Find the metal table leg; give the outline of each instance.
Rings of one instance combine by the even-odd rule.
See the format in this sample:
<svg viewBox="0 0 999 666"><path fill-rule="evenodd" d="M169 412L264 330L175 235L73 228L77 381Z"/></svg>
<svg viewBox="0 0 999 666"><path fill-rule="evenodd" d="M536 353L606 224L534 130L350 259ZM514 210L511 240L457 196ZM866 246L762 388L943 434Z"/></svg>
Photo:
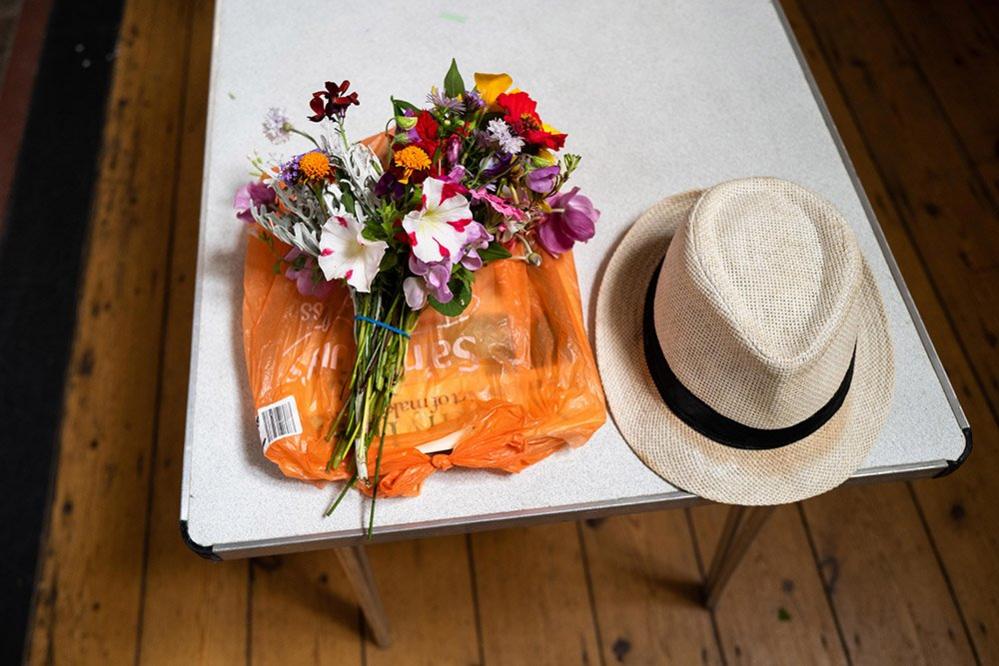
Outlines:
<svg viewBox="0 0 999 666"><path fill-rule="evenodd" d="M757 506L753 507L733 506L729 509L724 528L705 583L705 605L709 608L715 608L725 587L761 528L776 507L772 506Z"/></svg>
<svg viewBox="0 0 999 666"><path fill-rule="evenodd" d="M391 633L389 624L370 566L364 546L356 545L336 548L334 550L355 593L375 643L383 649L391 644Z"/></svg>

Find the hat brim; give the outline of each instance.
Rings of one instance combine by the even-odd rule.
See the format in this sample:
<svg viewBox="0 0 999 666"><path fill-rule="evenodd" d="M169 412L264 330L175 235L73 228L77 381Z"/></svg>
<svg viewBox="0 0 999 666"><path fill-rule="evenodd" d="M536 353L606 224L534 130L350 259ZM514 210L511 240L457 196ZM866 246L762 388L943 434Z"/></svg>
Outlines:
<svg viewBox="0 0 999 666"><path fill-rule="evenodd" d="M608 263L598 294L595 337L598 365L613 420L634 452L652 471L681 489L717 502L746 505L770 505L794 502L826 492L847 480L865 462L889 412L894 384L893 349L881 297L868 266L864 266L859 306L860 316L854 376L846 400L834 416L811 436L774 450L744 450L717 443L687 426L665 405L645 365L643 349L643 306L646 290L675 233L701 195L701 191L692 191L664 199L642 215L625 235Z"/></svg>

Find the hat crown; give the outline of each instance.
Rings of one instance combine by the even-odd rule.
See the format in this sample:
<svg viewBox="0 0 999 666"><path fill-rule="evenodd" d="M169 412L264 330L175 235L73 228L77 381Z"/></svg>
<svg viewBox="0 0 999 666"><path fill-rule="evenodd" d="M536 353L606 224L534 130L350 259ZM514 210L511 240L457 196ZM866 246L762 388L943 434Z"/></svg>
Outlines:
<svg viewBox="0 0 999 666"><path fill-rule="evenodd" d="M722 185L707 192L693 211L687 228L689 240L687 260L694 263L691 269L700 272L710 288L706 294L729 321L730 325L762 359L788 368L806 361L821 350L849 312L849 302L859 286L862 263L852 232L835 209L806 190L785 181L761 178Z"/></svg>
<svg viewBox="0 0 999 666"><path fill-rule="evenodd" d="M656 296L656 329L664 355L680 381L702 400L725 416L757 428L784 428L804 420L827 402L839 386L852 357L857 325L854 303L862 279L863 261L851 229L833 206L798 185L774 178L754 178L724 183L705 192L676 236L667 253Z"/></svg>

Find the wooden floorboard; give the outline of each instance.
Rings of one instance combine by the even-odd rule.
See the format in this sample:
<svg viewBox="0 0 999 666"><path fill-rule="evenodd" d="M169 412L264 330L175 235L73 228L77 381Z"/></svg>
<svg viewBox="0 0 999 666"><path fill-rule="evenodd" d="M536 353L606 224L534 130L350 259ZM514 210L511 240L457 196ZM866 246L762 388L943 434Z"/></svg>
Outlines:
<svg viewBox="0 0 999 666"><path fill-rule="evenodd" d="M994 90L999 70L999 48L970 5L964 2L913 2L906 0L883 0L895 32L923 76L925 84L931 89L955 136L963 148L970 163L982 174L982 166L995 165L999 157L999 108ZM994 182L986 182L992 193L993 203L999 194Z"/></svg>
<svg viewBox="0 0 999 666"><path fill-rule="evenodd" d="M259 558L251 563L251 589L248 663L267 666L288 666L292 664L327 664L331 666L357 666L361 664L364 647L361 630L362 620L335 556L332 552L315 551L305 553Z"/></svg>
<svg viewBox="0 0 999 666"><path fill-rule="evenodd" d="M817 78L912 294L971 423L977 445L970 462L949 479L913 483L915 498L929 528L929 533L978 658L987 664L999 660L999 553L999 492L993 480L999 475L999 432L984 370L996 349L976 319L968 322L956 304L967 302L967 292L976 292L990 277L960 256L946 262L955 243L977 243L977 238L991 234L994 243L996 220L987 210L971 221L957 219L951 206L931 208L936 212L947 210L936 223L940 236L954 235L953 242L941 246L915 229L910 197L896 195L887 185L889 172L897 183L918 177L935 158L954 160L966 149L954 146L955 136L932 102L934 94L925 89L925 79L913 74L899 75L883 63L865 70L882 72L879 78L847 76L834 66L845 58L836 37L859 21L871 20L868 15L855 15L867 6L854 2L845 7L809 2L800 14L799 34L815 33L820 24L828 34L824 44L816 39L811 58ZM919 89L912 100L921 102L924 114L934 110L933 130L905 140L892 132L895 141L874 140L887 130L881 115L866 100L873 91L899 84ZM904 48L890 39L896 34L885 24L877 44L851 43L860 53L852 58L865 63L881 57L865 49ZM812 14L816 7L823 12L851 11L852 24L827 18L823 24ZM945 201L955 199L968 203L968 189L957 183L952 193L941 189ZM898 159L896 150L906 154L922 152L926 155L910 164ZM981 316L997 316L995 297L985 302ZM996 261L996 255L984 249L985 267ZM996 85L981 92L995 99Z"/></svg>
<svg viewBox="0 0 999 666"><path fill-rule="evenodd" d="M721 645L728 664L847 664L847 658L833 612L824 593L821 579L802 524L794 506L785 506L777 509L764 527L731 581L715 612ZM706 506L691 510L699 550L709 563L723 527L727 506Z"/></svg>
<svg viewBox="0 0 999 666"><path fill-rule="evenodd" d="M969 641L911 497L904 484L891 484L876 488L854 487L840 489L802 504L814 545L816 558L853 664L879 664L889 655L899 662L911 664L974 664L974 657Z"/></svg>
<svg viewBox="0 0 999 666"><path fill-rule="evenodd" d="M118 63L109 102L99 179L92 216L89 250L79 302L80 310L65 401L53 510L42 561L35 623L29 646L31 663L130 663L136 656L143 587L143 562L152 448L154 444L163 329L164 297L175 196L174 181L180 150L179 129L186 83L191 14L189 4L138 0L128 3L122 25Z"/></svg>
<svg viewBox="0 0 999 666"><path fill-rule="evenodd" d="M372 568L382 593L387 613L392 620L393 643L390 649L380 650L367 643L365 666L389 666L400 663L429 666L462 665L478 663L483 656L475 605L476 592L471 567L469 539L464 535L376 545L369 549Z"/></svg>
<svg viewBox="0 0 999 666"><path fill-rule="evenodd" d="M137 663L146 664L236 663L245 657L247 643L248 563L231 561L213 567L195 556L178 537L178 496L181 480L185 423L181 417L186 407L198 226L211 42L212 1L196 0L193 4L193 24L181 132L181 144L167 304L156 443L152 459L151 501L145 557L145 579Z"/></svg>
<svg viewBox="0 0 999 666"><path fill-rule="evenodd" d="M714 614L699 606L697 594L725 516L722 506L375 546L370 555L394 627L395 645L385 650L374 647L333 554L317 552L218 564L197 559L181 542L176 525L186 391L212 10L210 0L169 3L128 0L107 123L89 252L62 433L54 506L41 566L36 618L29 643L31 663L333 663L337 664L938 663L999 663L999 443L999 351L997 178L999 9L984 0L948 3L786 0L786 11L945 366L976 431L976 453L952 478L880 487L851 487L775 512Z"/></svg>
<svg viewBox="0 0 999 666"><path fill-rule="evenodd" d="M570 522L550 525L476 534L471 537L485 662L501 664L601 664L597 629L589 597L583 556L575 525Z"/></svg>
<svg viewBox="0 0 999 666"><path fill-rule="evenodd" d="M684 512L671 511L591 520L580 524L579 529L584 546L605 663L626 663L723 664L716 636L712 615L704 610L701 600L703 577Z"/></svg>

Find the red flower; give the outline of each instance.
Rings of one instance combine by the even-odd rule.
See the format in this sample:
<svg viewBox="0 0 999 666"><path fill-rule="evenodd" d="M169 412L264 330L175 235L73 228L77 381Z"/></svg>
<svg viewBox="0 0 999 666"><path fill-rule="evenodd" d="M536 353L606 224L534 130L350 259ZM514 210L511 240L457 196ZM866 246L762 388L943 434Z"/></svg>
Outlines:
<svg viewBox="0 0 999 666"><path fill-rule="evenodd" d="M567 135L563 133L552 133L542 130L529 130L524 137L528 143L538 145L551 150L557 151L561 149L564 145Z"/></svg>
<svg viewBox="0 0 999 666"><path fill-rule="evenodd" d="M536 111L536 103L525 91L516 93L502 93L497 98L497 104L505 111L504 119L517 133L523 136L527 130L542 128L542 122Z"/></svg>
<svg viewBox="0 0 999 666"><path fill-rule="evenodd" d="M514 132L523 138L530 144L553 150L560 150L564 144L567 134L547 132L544 128L543 123L536 110L536 102L525 92L499 94L497 98L497 103L504 112L504 120L510 125Z"/></svg>
<svg viewBox="0 0 999 666"><path fill-rule="evenodd" d="M343 119L350 105L359 105L357 92L347 93L349 86L349 81L345 80L340 85L329 81L325 82L325 90L315 92L310 102L310 107L315 114L308 119L314 122L319 122L325 118L334 119Z"/></svg>
<svg viewBox="0 0 999 666"><path fill-rule="evenodd" d="M438 146L438 123L428 111L424 110L419 113L414 130L417 139L414 143L425 151L432 158Z"/></svg>

